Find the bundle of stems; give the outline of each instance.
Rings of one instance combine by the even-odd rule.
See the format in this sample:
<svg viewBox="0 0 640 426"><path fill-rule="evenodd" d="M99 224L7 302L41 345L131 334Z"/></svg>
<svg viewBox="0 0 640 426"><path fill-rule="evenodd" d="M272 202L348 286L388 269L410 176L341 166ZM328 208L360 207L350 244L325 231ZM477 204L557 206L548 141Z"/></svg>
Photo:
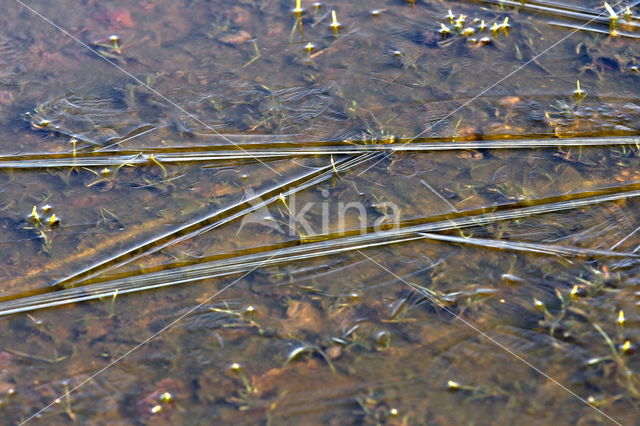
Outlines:
<svg viewBox="0 0 640 426"><path fill-rule="evenodd" d="M640 196L640 190L636 189L582 198L507 209L490 213L483 213L381 231L355 234L337 238L330 235L325 236L326 240L304 244L296 242L277 249L227 259L201 262L190 265L128 276L107 281L0 302L0 316L30 311L122 294L138 292L249 272L257 269L315 258L417 240L426 239L442 240L458 244L480 245L486 247L558 256L578 256L639 258L639 254L617 252L609 250L594 250L543 244L522 243L487 239L459 237L434 233L481 226L502 221L526 218L531 216L582 208L598 204L632 198Z"/></svg>
<svg viewBox="0 0 640 426"><path fill-rule="evenodd" d="M629 145L640 146L640 136L619 136L613 137L526 139L518 140L514 139L459 142L419 142L405 143L401 140L392 144L364 144L321 146L313 146L314 142L298 143L289 143L287 147L255 149L222 149L217 145L209 147L203 146L188 148L148 148L138 151L98 151L79 154L73 153L23 153L0 155L0 169L21 169L71 167L101 167L149 164L153 162L161 163L224 162L241 160L250 161L262 161L305 156L329 156L352 155L370 153L419 152L432 152L481 149L524 149L570 147L591 147Z"/></svg>
<svg viewBox="0 0 640 426"><path fill-rule="evenodd" d="M66 287L76 285L80 282L85 281L111 270L171 246L190 239L237 219L284 198L296 193L313 187L333 177L337 173L341 173L365 163L376 157L376 154L364 154L359 156L338 158L327 165L307 172L302 175L281 183L275 186L253 194L245 198L185 224L121 252L111 257L99 261L64 278L53 283L53 285Z"/></svg>

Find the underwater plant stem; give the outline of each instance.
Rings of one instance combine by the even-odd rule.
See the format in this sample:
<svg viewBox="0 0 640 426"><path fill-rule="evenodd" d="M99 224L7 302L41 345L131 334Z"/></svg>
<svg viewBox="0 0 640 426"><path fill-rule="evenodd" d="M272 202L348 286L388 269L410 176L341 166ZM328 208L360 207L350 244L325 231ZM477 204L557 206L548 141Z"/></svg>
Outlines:
<svg viewBox="0 0 640 426"><path fill-rule="evenodd" d="M110 296L116 291L120 295L199 281L206 279L242 273L256 265L265 266L264 259L270 259L269 266L359 250L368 248L417 240L426 238L423 233L453 230L489 224L505 220L518 219L546 213L564 211L617 200L640 196L640 190L602 195L535 206L516 208L490 213L486 213L365 234L358 234L300 245L295 242L290 247L228 259L211 261L165 270L150 272L98 283L0 302L0 317L20 312L25 312Z"/></svg>

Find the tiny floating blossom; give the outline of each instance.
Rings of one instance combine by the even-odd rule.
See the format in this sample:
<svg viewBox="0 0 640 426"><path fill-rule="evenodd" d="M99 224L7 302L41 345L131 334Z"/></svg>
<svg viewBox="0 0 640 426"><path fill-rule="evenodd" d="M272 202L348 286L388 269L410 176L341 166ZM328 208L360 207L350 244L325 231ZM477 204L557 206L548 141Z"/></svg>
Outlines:
<svg viewBox="0 0 640 426"><path fill-rule="evenodd" d="M33 206L32 212L31 213L28 217L32 223L36 226L40 223L40 219L41 219L40 215L38 214L36 206Z"/></svg>
<svg viewBox="0 0 640 426"><path fill-rule="evenodd" d="M341 25L338 21L337 18L337 16L335 10L333 10L331 11L332 21L330 27L336 32L340 29Z"/></svg>
<svg viewBox="0 0 640 426"><path fill-rule="evenodd" d="M455 17L451 10L449 8L447 16L445 17L451 22L449 23L453 24Z"/></svg>
<svg viewBox="0 0 640 426"><path fill-rule="evenodd" d="M546 309L545 308L543 302L536 298L534 298L534 305L537 309L542 310Z"/></svg>
<svg viewBox="0 0 640 426"><path fill-rule="evenodd" d="M469 37L475 34L475 30L473 28L469 27L462 29L461 33L462 36Z"/></svg>
<svg viewBox="0 0 640 426"><path fill-rule="evenodd" d="M576 89L573 94L579 98L582 98L586 96L586 95L582 89L581 88L579 80L577 80L576 83Z"/></svg>
<svg viewBox="0 0 640 426"><path fill-rule="evenodd" d="M606 2L604 2L604 6L608 13L609 13L611 21L615 22L616 21L620 18L610 5Z"/></svg>
<svg viewBox="0 0 640 426"><path fill-rule="evenodd" d="M43 119L36 123L32 123L32 126L37 129L51 128L52 124L49 120Z"/></svg>
<svg viewBox="0 0 640 426"><path fill-rule="evenodd" d="M439 31L442 35L443 38L446 38L451 32L450 28L449 28L445 25L442 23L441 22L441 27Z"/></svg>
<svg viewBox="0 0 640 426"><path fill-rule="evenodd" d="M60 219L54 213L47 219L47 223L50 227L54 227L59 225L60 223Z"/></svg>
<svg viewBox="0 0 640 426"><path fill-rule="evenodd" d="M296 0L296 5L292 12L296 15L299 16L303 14L304 10L301 5L301 0Z"/></svg>
<svg viewBox="0 0 640 426"><path fill-rule="evenodd" d="M624 311L622 310L620 310L618 314L617 322L620 327L622 327L623 326L625 322L625 318Z"/></svg>
<svg viewBox="0 0 640 426"><path fill-rule="evenodd" d="M508 35L508 30L510 27L509 21L509 17L506 17L503 22L499 25L499 29L504 31L505 34Z"/></svg>
<svg viewBox="0 0 640 426"><path fill-rule="evenodd" d="M116 35L112 35L110 36L109 37L109 41L116 47L118 47L118 45L120 42L120 37Z"/></svg>
<svg viewBox="0 0 640 426"><path fill-rule="evenodd" d="M570 293L570 297L574 299L578 297L578 286L576 285L574 285Z"/></svg>
<svg viewBox="0 0 640 426"><path fill-rule="evenodd" d="M623 344L620 349L622 353L627 353L631 351L632 349L632 345L630 340L626 340Z"/></svg>
<svg viewBox="0 0 640 426"><path fill-rule="evenodd" d="M447 388L450 390L455 391L462 389L461 388L460 384L457 382L452 380L448 380L447 384Z"/></svg>
<svg viewBox="0 0 640 426"><path fill-rule="evenodd" d="M256 310L254 306L250 305L244 309L244 314L247 316L251 317L255 315L256 314Z"/></svg>

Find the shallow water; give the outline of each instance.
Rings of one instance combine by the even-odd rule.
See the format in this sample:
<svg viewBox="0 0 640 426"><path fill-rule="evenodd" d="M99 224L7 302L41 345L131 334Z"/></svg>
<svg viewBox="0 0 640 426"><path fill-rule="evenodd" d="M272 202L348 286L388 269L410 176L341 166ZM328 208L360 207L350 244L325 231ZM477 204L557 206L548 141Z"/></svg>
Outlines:
<svg viewBox="0 0 640 426"><path fill-rule="evenodd" d="M247 424L387 424L636 423L640 398L638 308L639 304L640 86L640 14L630 1L614 5L616 26L599 2L505 1L359 1L303 4L304 14L293 14L294 2L276 0L248 1L62 2L1 2L0 65L0 404L9 423L196 424L215 422ZM332 9L341 26L331 29Z"/></svg>

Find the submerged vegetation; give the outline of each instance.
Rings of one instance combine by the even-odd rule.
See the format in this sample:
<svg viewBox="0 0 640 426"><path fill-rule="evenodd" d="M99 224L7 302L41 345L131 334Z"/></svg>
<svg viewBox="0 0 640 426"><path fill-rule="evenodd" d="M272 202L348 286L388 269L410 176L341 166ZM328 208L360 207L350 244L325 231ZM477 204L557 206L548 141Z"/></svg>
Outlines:
<svg viewBox="0 0 640 426"><path fill-rule="evenodd" d="M0 294L0 402L8 422L86 422L292 424L457 424L489 418L498 423L634 423L640 402L640 326L638 321L640 250L640 101L640 21L636 2L558 2L549 0L389 1L316 2L297 0L79 3L61 0L55 9L43 3L7 5L0 36L0 245L2 288Z"/></svg>

